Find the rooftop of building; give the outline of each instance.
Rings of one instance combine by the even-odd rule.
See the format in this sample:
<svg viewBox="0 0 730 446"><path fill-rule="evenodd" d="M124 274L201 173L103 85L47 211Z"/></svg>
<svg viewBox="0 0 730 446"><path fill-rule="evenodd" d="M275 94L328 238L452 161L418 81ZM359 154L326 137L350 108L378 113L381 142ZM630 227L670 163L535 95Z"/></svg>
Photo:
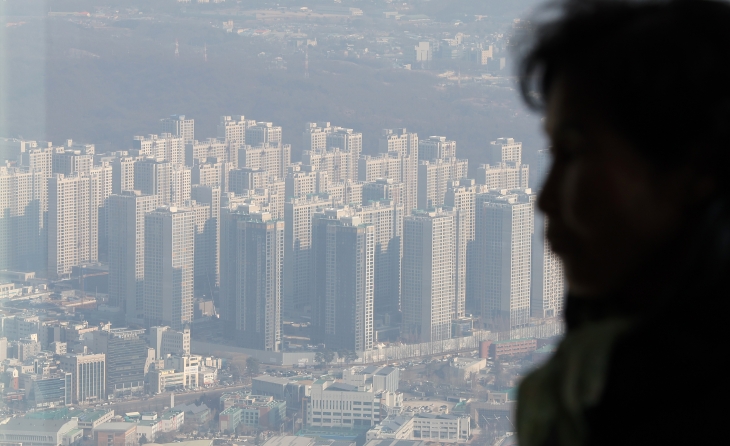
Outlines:
<svg viewBox="0 0 730 446"><path fill-rule="evenodd" d="M101 424L93 430L97 432L101 431L110 432L126 432L131 429L136 427L136 423L126 422L120 422L106 422Z"/></svg>
<svg viewBox="0 0 730 446"><path fill-rule="evenodd" d="M214 443L212 439L210 440L197 440L185 441L170 443L147 443L148 446L210 446Z"/></svg>
<svg viewBox="0 0 730 446"><path fill-rule="evenodd" d="M459 416L448 414L443 414L425 413L421 412L423 413L418 413L414 414L414 418L422 418L435 419L454 420L460 418Z"/></svg>
<svg viewBox="0 0 730 446"><path fill-rule="evenodd" d="M505 344L521 342L528 341L533 341L537 342L535 338L519 338L521 339L516 339L497 341L493 342L493 344Z"/></svg>
<svg viewBox="0 0 730 446"><path fill-rule="evenodd" d="M314 442L312 438L297 436L274 436L266 441L262 446L310 446Z"/></svg>
<svg viewBox="0 0 730 446"><path fill-rule="evenodd" d="M325 389L327 391L344 391L351 392L358 391L358 387L357 386L341 382L335 382Z"/></svg>
<svg viewBox="0 0 730 446"><path fill-rule="evenodd" d="M24 418L17 417L19 418L12 418L1 427L4 432L15 431L28 431L47 432L51 433L58 432L65 424L70 422L72 420L66 419L42 419L22 417Z"/></svg>
<svg viewBox="0 0 730 446"><path fill-rule="evenodd" d="M366 443L365 446L419 446L424 444L421 440L413 440L391 439L373 439Z"/></svg>
<svg viewBox="0 0 730 446"><path fill-rule="evenodd" d="M185 412L190 412L196 414L202 413L206 411L210 411L210 408L204 404L197 405L193 403L189 404L184 404L176 405L172 410L179 410Z"/></svg>
<svg viewBox="0 0 730 446"><path fill-rule="evenodd" d="M376 372L375 374L381 376L386 376L396 370L394 367L383 367L383 368Z"/></svg>

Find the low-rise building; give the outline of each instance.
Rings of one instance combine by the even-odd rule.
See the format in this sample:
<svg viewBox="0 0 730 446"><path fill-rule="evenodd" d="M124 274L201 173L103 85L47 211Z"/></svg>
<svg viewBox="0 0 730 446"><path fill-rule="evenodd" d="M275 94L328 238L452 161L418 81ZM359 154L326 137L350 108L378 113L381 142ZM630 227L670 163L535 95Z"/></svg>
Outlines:
<svg viewBox="0 0 730 446"><path fill-rule="evenodd" d="M361 387L343 382L338 382L328 376L315 381L312 386L310 398L306 401L305 418L304 424L308 427L326 427L359 428L373 426L381 421L381 400L382 393L374 393L371 388L361 391ZM402 400L402 394L398 394Z"/></svg>
<svg viewBox="0 0 730 446"><path fill-rule="evenodd" d="M252 379L252 394L273 396L275 399L285 401L288 407L300 410L302 402L305 397L309 396L311 388L311 381L305 380L296 380L288 378L282 378L265 375L261 375Z"/></svg>
<svg viewBox="0 0 730 446"><path fill-rule="evenodd" d="M490 356L494 359L496 359L502 356L514 356L527 354L537 350L537 340L533 338L534 339L520 339L500 341L492 343L489 347Z"/></svg>
<svg viewBox="0 0 730 446"><path fill-rule="evenodd" d="M93 432L97 446L138 446L137 426L135 423L125 422L106 422L96 427Z"/></svg>
<svg viewBox="0 0 730 446"><path fill-rule="evenodd" d="M42 419L22 417L10 419L0 427L0 444L6 445L11 444L15 445L22 444L26 444L36 446L67 446L72 445L80 441L83 436L83 431L78 428L78 424L76 419Z"/></svg>
<svg viewBox="0 0 730 446"><path fill-rule="evenodd" d="M445 443L466 443L470 437L470 417L442 414L419 413L410 417L404 416L389 416L378 425L369 430L366 435L367 440L385 439L394 440L410 440Z"/></svg>
<svg viewBox="0 0 730 446"><path fill-rule="evenodd" d="M171 432L179 430L183 426L185 418L185 412L173 409L171 409L161 414L160 418L161 422L160 431L163 432Z"/></svg>
<svg viewBox="0 0 730 446"><path fill-rule="evenodd" d="M99 410L93 410L85 411L81 413L72 415L78 418L78 427L84 430L84 435L90 435L94 429L104 423L111 421L114 417L115 413L114 410L108 409L101 409Z"/></svg>
<svg viewBox="0 0 730 446"><path fill-rule="evenodd" d="M229 407L223 411L219 415L219 432L234 432L237 426L241 424L243 416L243 409L236 407Z"/></svg>
<svg viewBox="0 0 730 446"><path fill-rule="evenodd" d="M476 358L467 358L455 357L450 365L449 373L459 379L463 380L468 379L472 374L476 374L486 367L486 359Z"/></svg>
<svg viewBox="0 0 730 446"><path fill-rule="evenodd" d="M198 424L202 424L207 422L211 419L212 415L210 408L209 409L207 405L203 404L198 405L194 404L183 404L179 405L176 405L173 410L185 412L185 416L186 420L191 421Z"/></svg>

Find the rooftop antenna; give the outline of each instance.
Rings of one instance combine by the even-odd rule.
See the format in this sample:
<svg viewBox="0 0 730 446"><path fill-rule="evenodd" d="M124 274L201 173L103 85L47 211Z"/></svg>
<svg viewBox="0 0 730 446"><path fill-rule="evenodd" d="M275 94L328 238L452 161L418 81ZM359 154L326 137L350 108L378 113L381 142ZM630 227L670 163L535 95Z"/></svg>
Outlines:
<svg viewBox="0 0 730 446"><path fill-rule="evenodd" d="M179 46L178 39L176 39L175 44L175 53L174 53L176 58L179 58Z"/></svg>
<svg viewBox="0 0 730 446"><path fill-rule="evenodd" d="M304 70L305 68L304 76L305 78L309 78L309 67L308 48L309 44L307 42L305 49L305 57Z"/></svg>

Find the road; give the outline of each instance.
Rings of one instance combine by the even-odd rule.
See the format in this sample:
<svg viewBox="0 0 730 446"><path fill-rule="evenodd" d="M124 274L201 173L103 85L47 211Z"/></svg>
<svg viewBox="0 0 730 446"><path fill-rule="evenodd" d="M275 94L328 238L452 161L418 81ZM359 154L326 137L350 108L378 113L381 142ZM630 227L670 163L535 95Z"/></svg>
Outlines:
<svg viewBox="0 0 730 446"><path fill-rule="evenodd" d="M116 402L103 407L113 409L117 415L129 412L161 411L166 407L170 407L170 393L168 392L150 398L146 400L129 400ZM239 391L249 386L236 385L234 386L210 388L197 391L175 393L175 405L183 403L189 403L197 400L204 394L218 398L224 393Z"/></svg>

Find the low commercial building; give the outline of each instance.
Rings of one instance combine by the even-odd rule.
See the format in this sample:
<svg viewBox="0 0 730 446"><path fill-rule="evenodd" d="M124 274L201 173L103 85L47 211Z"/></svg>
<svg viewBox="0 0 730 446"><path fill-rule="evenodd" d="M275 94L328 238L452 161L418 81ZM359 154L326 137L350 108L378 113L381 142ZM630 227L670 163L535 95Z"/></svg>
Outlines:
<svg viewBox="0 0 730 446"><path fill-rule="evenodd" d="M94 429L94 435L97 446L138 446L137 426L135 423L123 422L108 422L100 425Z"/></svg>
<svg viewBox="0 0 730 446"><path fill-rule="evenodd" d="M502 356L515 356L528 354L537 350L537 339L516 339L514 340L509 340L496 342L492 343L489 347L490 356L494 359L496 359Z"/></svg>
<svg viewBox="0 0 730 446"><path fill-rule="evenodd" d="M372 391L372 387L366 388L343 382L339 382L327 377L317 380L312 386L311 395L306 404L304 425L308 427L366 428L378 424L384 416L381 410L381 402L384 392L377 393ZM402 404L402 394L395 393L393 399L395 400L392 404Z"/></svg>
<svg viewBox="0 0 730 446"><path fill-rule="evenodd" d="M35 446L68 446L78 443L83 437L83 431L78 428L78 424L76 419L60 419L12 418L0 427L0 444L6 445L11 444L15 445L24 444Z"/></svg>
<svg viewBox="0 0 730 446"><path fill-rule="evenodd" d="M468 379L472 374L476 374L486 367L486 359L476 358L465 358L457 357L451 362L449 369L449 373L456 378L464 380Z"/></svg>
<svg viewBox="0 0 730 446"><path fill-rule="evenodd" d="M378 425L369 430L366 435L367 440L385 439L394 440L409 440L445 443L466 443L470 437L470 416L462 416L425 413L427 414L417 414L411 417L399 416L389 416Z"/></svg>
<svg viewBox="0 0 730 446"><path fill-rule="evenodd" d="M161 414L160 418L161 422L160 431L163 432L170 432L177 431L183 426L185 418L185 412L173 409L171 409Z"/></svg>
<svg viewBox="0 0 730 446"><path fill-rule="evenodd" d="M111 421L114 417L115 413L114 410L108 409L101 409L99 410L93 410L85 411L81 413L72 415L78 418L78 427L84 430L84 435L90 435L94 429L104 423Z"/></svg>
<svg viewBox="0 0 730 446"><path fill-rule="evenodd" d="M265 375L261 375L252 379L252 394L273 396L276 399L286 401L287 407L300 409L303 399L308 396L311 388L311 381L307 380L297 380L286 378L282 378Z"/></svg>
<svg viewBox="0 0 730 446"><path fill-rule="evenodd" d="M185 412L185 417L188 421L192 421L197 424L202 424L207 422L211 419L212 415L211 410L204 404L197 405L195 404L183 404L179 405L176 405L173 409L177 411L181 411Z"/></svg>
<svg viewBox="0 0 730 446"><path fill-rule="evenodd" d="M219 432L234 432L237 426L241 424L243 416L243 409L236 407L230 407L222 411L219 415Z"/></svg>

